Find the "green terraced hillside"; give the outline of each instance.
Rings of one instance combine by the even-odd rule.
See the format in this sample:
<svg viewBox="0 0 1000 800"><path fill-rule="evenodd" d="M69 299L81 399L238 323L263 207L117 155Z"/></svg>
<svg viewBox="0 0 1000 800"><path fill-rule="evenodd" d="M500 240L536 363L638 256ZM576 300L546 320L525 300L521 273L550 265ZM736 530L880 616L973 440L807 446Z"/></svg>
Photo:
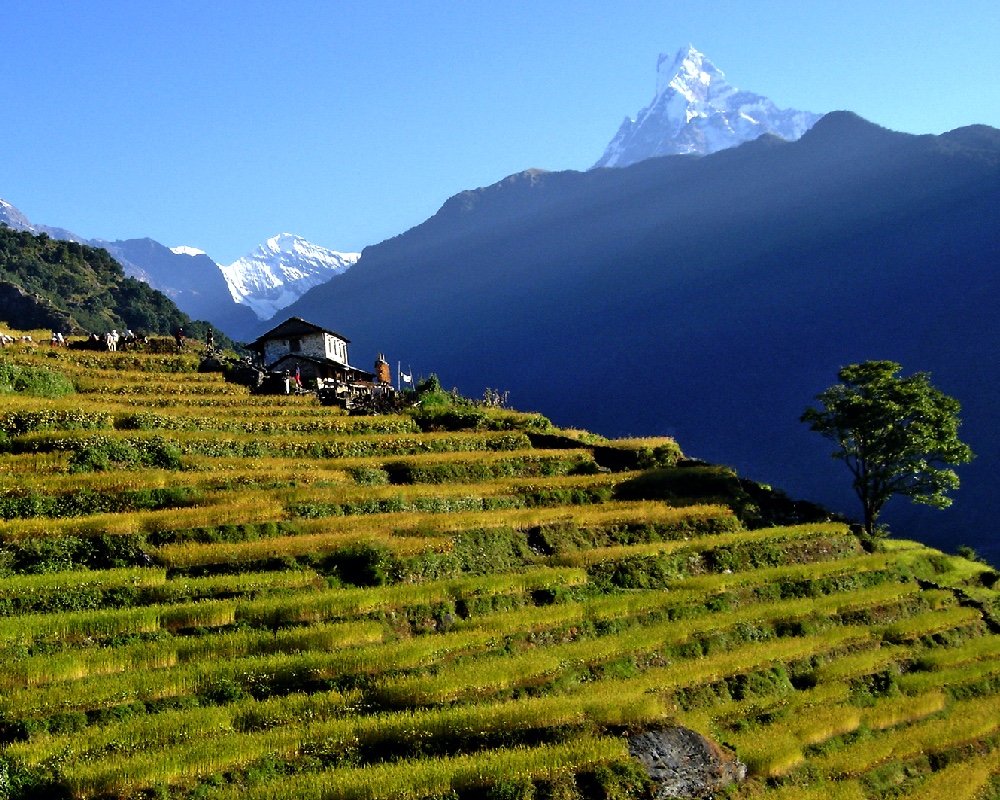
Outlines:
<svg viewBox="0 0 1000 800"><path fill-rule="evenodd" d="M1000 607L989 567L900 540L869 553L842 522L794 522L790 505L718 468L686 464L671 440L608 441L576 432L554 430L542 416L486 407L441 414L350 417L307 396L254 397L216 373L199 373L197 356L82 352L17 344L0 352L0 371L49 369L71 380L77 392L52 400L15 390L0 395L0 799L53 798L368 799L617 800L651 797L655 787L629 752L629 735L681 725L703 734L748 766L747 780L722 791L722 797L776 800L997 799L1000 794Z"/></svg>

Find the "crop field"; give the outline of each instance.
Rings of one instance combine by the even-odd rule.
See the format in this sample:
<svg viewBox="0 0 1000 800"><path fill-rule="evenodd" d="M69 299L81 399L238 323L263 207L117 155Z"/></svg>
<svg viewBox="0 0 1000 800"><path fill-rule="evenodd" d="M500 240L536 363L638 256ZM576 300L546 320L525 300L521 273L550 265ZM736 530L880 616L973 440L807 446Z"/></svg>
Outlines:
<svg viewBox="0 0 1000 800"><path fill-rule="evenodd" d="M50 399L22 391L0 393L0 800L257 800L626 800L652 797L655 787L629 752L630 735L683 725L747 765L747 779L716 795L738 800L998 800L1000 793L1000 584L989 566L904 541L862 542L843 520L789 517L786 500L721 468L684 460L671 440L619 440L555 428L541 415L473 404L446 393L392 416L349 416L308 396L258 396L200 367L194 354L97 353L14 344L0 352L0 362L68 377L76 393Z"/></svg>

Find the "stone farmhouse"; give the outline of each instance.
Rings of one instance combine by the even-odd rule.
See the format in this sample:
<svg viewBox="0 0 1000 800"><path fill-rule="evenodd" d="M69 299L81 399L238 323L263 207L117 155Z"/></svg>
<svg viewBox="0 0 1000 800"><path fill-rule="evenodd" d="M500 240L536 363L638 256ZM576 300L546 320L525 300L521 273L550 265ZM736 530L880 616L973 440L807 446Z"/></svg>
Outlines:
<svg viewBox="0 0 1000 800"><path fill-rule="evenodd" d="M350 340L338 333L324 328L297 317L292 317L265 333L247 347L256 355L257 365L269 373L295 372L297 366L303 379L335 380L343 382L375 381L376 374L351 366L348 359L348 346Z"/></svg>

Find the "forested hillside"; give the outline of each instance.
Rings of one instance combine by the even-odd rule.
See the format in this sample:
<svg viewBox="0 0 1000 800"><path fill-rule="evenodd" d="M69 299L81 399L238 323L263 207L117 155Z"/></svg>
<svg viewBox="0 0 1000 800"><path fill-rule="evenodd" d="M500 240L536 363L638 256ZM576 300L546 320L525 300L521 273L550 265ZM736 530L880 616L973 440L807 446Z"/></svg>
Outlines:
<svg viewBox="0 0 1000 800"><path fill-rule="evenodd" d="M197 334L203 326L193 326L188 316L179 311L171 300L142 281L126 277L121 266L104 250L70 241L52 239L45 234L36 235L0 225L0 308L5 321L18 327L57 329L69 335L128 328L150 334L168 334L180 326L186 326L191 334Z"/></svg>
<svg viewBox="0 0 1000 800"><path fill-rule="evenodd" d="M111 798L346 800L640 800L669 785L666 772L653 781L633 755L645 734L677 732L678 726L708 737L696 758L666 749L684 765L685 792L757 800L983 800L1000 796L1000 623L996 571L907 541L864 542L845 525L722 468L687 461L673 439L608 440L578 431L554 429L545 417L467 401L426 385L419 405L388 416L347 416L308 395L254 396L215 373L198 373L198 354L97 353L14 345L0 353L0 390L0 799Z"/></svg>

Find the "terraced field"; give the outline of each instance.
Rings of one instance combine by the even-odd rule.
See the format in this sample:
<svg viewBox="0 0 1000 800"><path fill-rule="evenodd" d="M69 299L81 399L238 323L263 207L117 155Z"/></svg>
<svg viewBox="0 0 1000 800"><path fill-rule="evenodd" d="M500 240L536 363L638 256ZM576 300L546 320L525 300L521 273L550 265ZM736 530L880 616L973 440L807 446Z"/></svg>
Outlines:
<svg viewBox="0 0 1000 800"><path fill-rule="evenodd" d="M611 441L553 428L539 415L463 406L455 413L349 417L306 396L254 397L216 373L199 374L196 356L91 353L17 346L2 351L0 364L53 370L73 380L77 393L53 400L16 392L0 395L0 798L403 798L589 800L650 796L651 785L627 747L631 733L683 725L707 736L747 764L750 776L726 796L781 799L1000 798L1000 607L989 567L899 540L871 552L839 521L796 522L772 512L782 504L718 468L678 464L679 450L669 440Z"/></svg>

